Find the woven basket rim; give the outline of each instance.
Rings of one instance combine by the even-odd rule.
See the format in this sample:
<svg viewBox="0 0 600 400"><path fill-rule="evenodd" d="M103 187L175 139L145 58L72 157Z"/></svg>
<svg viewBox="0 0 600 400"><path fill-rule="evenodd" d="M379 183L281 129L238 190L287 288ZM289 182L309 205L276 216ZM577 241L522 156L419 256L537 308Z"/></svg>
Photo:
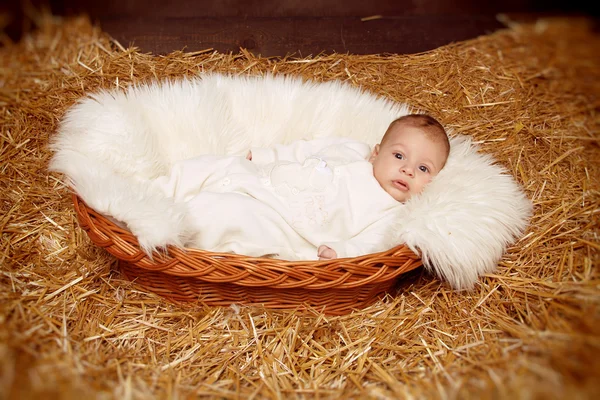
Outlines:
<svg viewBox="0 0 600 400"><path fill-rule="evenodd" d="M403 244L386 251L350 258L340 258L332 260L318 260L292 261L261 257L254 257L237 254L210 252L206 250L169 246L162 251L155 251L151 257L141 250L136 237L126 229L120 227L110 219L90 207L76 193L72 193L73 204L81 227L86 231L91 240L117 258L141 268L173 276L199 279L215 283L232 283L239 286L256 287L271 287L281 289L299 288L316 290L335 288L353 288L368 284L388 281L422 265L420 257Z"/></svg>

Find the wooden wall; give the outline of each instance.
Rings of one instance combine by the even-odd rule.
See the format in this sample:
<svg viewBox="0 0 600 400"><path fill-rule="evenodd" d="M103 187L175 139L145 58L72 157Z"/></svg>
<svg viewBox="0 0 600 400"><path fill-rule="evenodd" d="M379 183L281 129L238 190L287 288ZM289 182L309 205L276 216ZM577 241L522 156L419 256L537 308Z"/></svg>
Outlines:
<svg viewBox="0 0 600 400"><path fill-rule="evenodd" d="M208 0L201 1L185 0L166 1L162 0L46 0L53 12L63 15L86 13L107 32L124 45L134 44L144 51L163 54L184 48L188 51L214 49L224 52L237 52L241 46L264 56L281 56L290 53L303 56L335 52L358 54L389 53L413 53L429 50L448 43L468 39L503 27L496 17L498 13L544 13L587 12L578 0L564 4L554 0L505 0L501 2L466 0L410 0L406 1L370 0ZM28 0L36 4L45 1ZM369 20L364 18L378 16Z"/></svg>

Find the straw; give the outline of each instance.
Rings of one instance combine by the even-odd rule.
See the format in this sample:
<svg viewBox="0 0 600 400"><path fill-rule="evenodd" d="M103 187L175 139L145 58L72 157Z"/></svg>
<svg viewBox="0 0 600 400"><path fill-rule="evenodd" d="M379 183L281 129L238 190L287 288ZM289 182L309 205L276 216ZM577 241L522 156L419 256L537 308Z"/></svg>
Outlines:
<svg viewBox="0 0 600 400"><path fill-rule="evenodd" d="M587 19L546 19L531 23L510 23L510 29L414 55L375 55L321 54L304 58L261 58L245 50L231 55L210 51L153 56L116 42L84 18L64 19L42 13L33 19L38 28L18 42L0 48L0 377L0 398L123 398L136 399L206 397L231 399L322 398L594 398L600 394L600 283L598 266L600 196L599 149L600 40ZM50 154L47 145L66 109L88 92L209 71L259 75L270 73L293 75L320 81L339 79L428 111L456 133L469 134L514 175L534 202L535 212L529 232L504 256L496 272L483 278L472 292L457 292L423 272L409 272L391 295L365 309L340 317L247 307L180 306L145 291L120 276L113 258L93 245L77 224L68 189L57 175L46 172Z"/></svg>

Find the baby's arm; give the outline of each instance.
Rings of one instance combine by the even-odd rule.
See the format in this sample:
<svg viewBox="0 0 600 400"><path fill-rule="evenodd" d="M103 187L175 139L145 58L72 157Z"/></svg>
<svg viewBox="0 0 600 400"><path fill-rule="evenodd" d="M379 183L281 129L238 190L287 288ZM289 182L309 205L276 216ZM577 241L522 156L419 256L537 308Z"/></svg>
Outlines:
<svg viewBox="0 0 600 400"><path fill-rule="evenodd" d="M286 145L278 144L268 148L252 147L245 158L260 164L266 164L277 161L302 162L307 158L316 154L329 147L339 147L349 144L359 143L346 138L336 137L328 137L311 140L298 140Z"/></svg>

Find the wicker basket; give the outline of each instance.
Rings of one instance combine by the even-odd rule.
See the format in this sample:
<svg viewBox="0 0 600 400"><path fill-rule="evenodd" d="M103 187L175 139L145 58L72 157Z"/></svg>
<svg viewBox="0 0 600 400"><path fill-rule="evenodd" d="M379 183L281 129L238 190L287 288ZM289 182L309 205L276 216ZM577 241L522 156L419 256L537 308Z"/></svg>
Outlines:
<svg viewBox="0 0 600 400"><path fill-rule="evenodd" d="M126 277L148 290L175 301L201 301L209 305L226 306L234 303L243 304L260 304L270 308L304 310L311 308L333 315L341 315L366 306L390 289L400 275L422 265L421 259L409 249L402 245L387 251L354 258L344 258L322 261L288 261L190 249L169 248L164 254L155 253L152 260L141 250L135 236L86 205L77 195L73 194L74 205L80 225L96 245L104 248L119 260L119 267Z"/></svg>

